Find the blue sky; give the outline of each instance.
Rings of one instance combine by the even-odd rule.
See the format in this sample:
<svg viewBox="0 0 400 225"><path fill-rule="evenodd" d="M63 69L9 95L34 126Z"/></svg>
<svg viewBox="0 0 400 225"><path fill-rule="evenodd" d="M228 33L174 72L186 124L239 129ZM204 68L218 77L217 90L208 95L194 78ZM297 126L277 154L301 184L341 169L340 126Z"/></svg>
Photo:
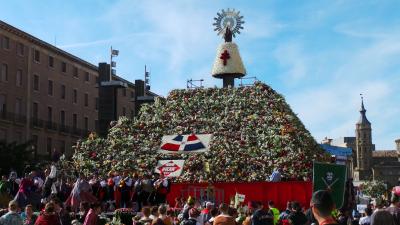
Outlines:
<svg viewBox="0 0 400 225"><path fill-rule="evenodd" d="M217 45L223 40L212 30L213 17L223 8L234 8L241 11L245 21L244 28L241 35L235 39L239 46L249 76L255 76L285 96L290 105L318 141L326 137L354 136L355 124L359 117L360 93L364 94L368 117L373 127L373 141L378 149L395 149L394 140L400 137L400 41L400 3L396 1L291 1L179 0L158 1L108 0L64 1L56 0L26 1L15 0L2 2L0 19L52 44L56 41L57 46L94 64L108 60L110 45L121 51L117 60L117 74L129 80L142 78L145 63L150 68L152 90L165 96L173 88L186 88L186 79L205 79L205 86L222 86L222 81L211 78L210 73Z"/></svg>

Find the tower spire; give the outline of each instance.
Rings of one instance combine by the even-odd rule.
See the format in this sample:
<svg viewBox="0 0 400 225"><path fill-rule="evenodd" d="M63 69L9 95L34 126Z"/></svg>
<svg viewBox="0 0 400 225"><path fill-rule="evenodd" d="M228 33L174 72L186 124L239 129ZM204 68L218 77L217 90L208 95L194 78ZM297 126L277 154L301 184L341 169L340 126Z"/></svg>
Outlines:
<svg viewBox="0 0 400 225"><path fill-rule="evenodd" d="M363 97L362 93L361 95L360 93L361 99L361 101L360 118L358 123L361 124L369 124L370 126L370 123L367 118L366 115L366 110L364 106Z"/></svg>

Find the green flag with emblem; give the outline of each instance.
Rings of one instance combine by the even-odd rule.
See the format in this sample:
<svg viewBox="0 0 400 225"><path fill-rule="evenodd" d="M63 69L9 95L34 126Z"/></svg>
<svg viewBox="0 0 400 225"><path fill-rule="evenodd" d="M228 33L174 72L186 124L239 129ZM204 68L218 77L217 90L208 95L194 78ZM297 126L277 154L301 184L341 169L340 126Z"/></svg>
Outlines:
<svg viewBox="0 0 400 225"><path fill-rule="evenodd" d="M343 204L344 200L345 186L347 178L346 166L344 165L331 164L327 163L314 162L313 173L313 192L320 190L327 190L331 192L332 196L337 208L341 208Z"/></svg>

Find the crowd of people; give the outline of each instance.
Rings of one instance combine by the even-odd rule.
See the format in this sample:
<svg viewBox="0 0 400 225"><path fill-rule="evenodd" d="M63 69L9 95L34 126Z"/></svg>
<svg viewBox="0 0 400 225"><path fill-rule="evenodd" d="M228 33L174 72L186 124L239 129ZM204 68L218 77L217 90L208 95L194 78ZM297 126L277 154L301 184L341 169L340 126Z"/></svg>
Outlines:
<svg viewBox="0 0 400 225"><path fill-rule="evenodd" d="M318 191L313 194L310 205L300 205L297 201L288 202L286 209L281 211L275 207L272 201L267 202L249 201L247 205L230 205L223 203L217 207L213 202L201 202L192 197L185 200L178 198L174 204L167 205L166 199L170 186L170 181L164 177L156 174L141 176L134 174L130 174L126 171L121 172L110 172L107 177L101 177L96 174L87 179L83 173L77 175L77 179L73 182L69 180L64 181L58 174L56 167L53 165L42 172L32 171L23 178L19 178L15 172L11 172L9 177L3 176L0 185L0 209L0 225L17 225L22 224L40 225L44 224L53 225L81 224L85 225L110 224L122 224L102 218L102 215L115 216L119 208L126 209L130 217L125 224L144 225L300 225L316 224L321 225L335 224L346 225L354 224L365 225L400 225L400 187L395 187L392 192L391 205L386 205L381 201L377 201L366 208L363 216L356 212L352 214L345 211L336 210L331 195L328 191Z"/></svg>

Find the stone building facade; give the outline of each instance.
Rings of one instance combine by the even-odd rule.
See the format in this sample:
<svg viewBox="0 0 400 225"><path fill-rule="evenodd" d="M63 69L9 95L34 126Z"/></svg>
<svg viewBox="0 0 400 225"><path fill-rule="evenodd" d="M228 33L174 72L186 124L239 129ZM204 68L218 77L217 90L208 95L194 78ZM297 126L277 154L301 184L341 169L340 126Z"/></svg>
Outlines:
<svg viewBox="0 0 400 225"><path fill-rule="evenodd" d="M0 140L22 143L28 141L32 141L35 155L47 157L55 150L71 155L71 146L80 138L84 137L90 132L99 130L99 96L99 92L101 88L100 72L99 67L60 49L6 23L0 20ZM137 86L114 74L111 79L115 81L120 81L124 86L115 90L116 105L114 119L120 116L134 117L136 113ZM149 94L154 97L154 92Z"/></svg>
<svg viewBox="0 0 400 225"><path fill-rule="evenodd" d="M355 137L343 137L335 139L326 139L322 142L334 146L353 148L352 161L352 168L348 168L353 171L352 175L354 180L357 182L372 179L385 181L389 186L393 186L397 185L400 179L400 139L395 140L396 149L392 150L376 150L372 140L372 126L366 116L366 111L362 98L360 113L360 119L356 124Z"/></svg>

